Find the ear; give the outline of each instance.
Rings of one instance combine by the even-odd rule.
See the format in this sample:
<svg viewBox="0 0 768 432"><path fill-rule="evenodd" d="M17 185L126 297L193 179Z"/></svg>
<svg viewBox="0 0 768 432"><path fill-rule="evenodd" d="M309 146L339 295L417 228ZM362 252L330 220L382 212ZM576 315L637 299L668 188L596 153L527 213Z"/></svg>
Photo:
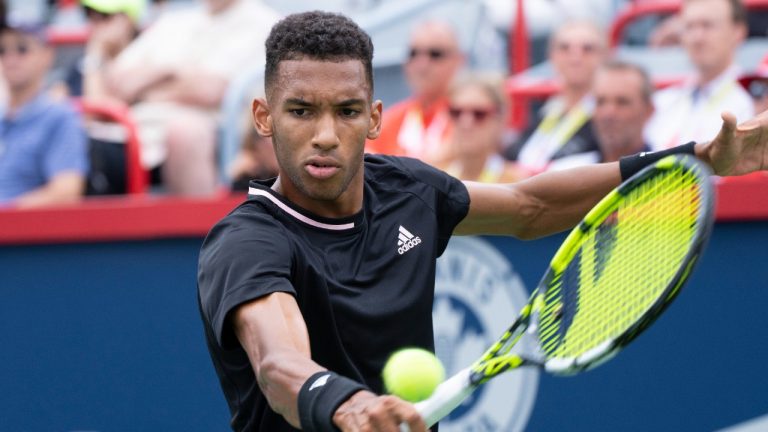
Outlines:
<svg viewBox="0 0 768 432"><path fill-rule="evenodd" d="M371 113L369 121L369 127L367 135L367 139L375 139L379 137L381 131L381 127L383 106L381 100L377 100L372 103L371 108Z"/></svg>
<svg viewBox="0 0 768 432"><path fill-rule="evenodd" d="M741 44L748 36L748 27L747 25L743 23L739 23L736 33L736 43Z"/></svg>
<svg viewBox="0 0 768 432"><path fill-rule="evenodd" d="M650 119L653 115L655 111L655 107L651 102L648 107L646 112L645 119L646 122L650 120Z"/></svg>
<svg viewBox="0 0 768 432"><path fill-rule="evenodd" d="M272 137L272 118L269 106L266 100L261 98L253 99L252 106L252 113L253 121L256 131L263 137Z"/></svg>

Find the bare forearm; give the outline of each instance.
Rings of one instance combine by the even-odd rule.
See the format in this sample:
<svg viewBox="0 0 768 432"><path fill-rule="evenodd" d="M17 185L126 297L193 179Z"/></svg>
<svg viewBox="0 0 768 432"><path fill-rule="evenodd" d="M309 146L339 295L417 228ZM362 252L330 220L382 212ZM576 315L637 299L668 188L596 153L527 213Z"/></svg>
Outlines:
<svg viewBox="0 0 768 432"><path fill-rule="evenodd" d="M325 369L312 361L308 357L287 353L275 353L260 359L258 363L253 363L257 381L260 388L273 411L283 416L288 423L295 427L300 427L298 408L298 395L302 386L311 375Z"/></svg>
<svg viewBox="0 0 768 432"><path fill-rule="evenodd" d="M13 203L14 207L22 209L40 207L61 204L68 204L80 201L84 192L85 186L85 181L82 175L73 173L60 174L58 177L47 184L26 193L18 197Z"/></svg>
<svg viewBox="0 0 768 432"><path fill-rule="evenodd" d="M267 399L272 410L281 415L294 427L300 427L297 401L299 392L304 382L313 374L324 369L311 360L309 342L306 327L293 297L284 293L274 293L242 306L235 313L233 323L236 334L252 365L259 387Z"/></svg>
<svg viewBox="0 0 768 432"><path fill-rule="evenodd" d="M159 86L163 83L168 82L173 78L173 72L170 68L164 67L132 67L128 68L115 65L107 69L105 78L106 88L111 96L121 100L126 103L131 104L141 99L150 90Z"/></svg>
<svg viewBox="0 0 768 432"><path fill-rule="evenodd" d="M517 183L506 185L487 185L473 184L469 185L471 201L469 214L456 229L456 234L491 234L510 235L524 239L531 239L559 232L572 227L604 196L620 183L620 174L617 162L589 166L554 172L547 172Z"/></svg>
<svg viewBox="0 0 768 432"><path fill-rule="evenodd" d="M594 205L621 182L621 178L618 163L609 163L590 166L586 166L562 171L548 172L520 184L521 188L535 197L542 205L542 212L531 221L528 231L531 237L539 237L569 229L579 222Z"/></svg>
<svg viewBox="0 0 768 432"><path fill-rule="evenodd" d="M186 71L175 74L173 79L147 91L146 96L146 100L166 101L210 109L217 109L222 102L228 83L226 79L221 76L204 72L190 71Z"/></svg>
<svg viewBox="0 0 768 432"><path fill-rule="evenodd" d="M101 105L124 106L126 105L124 100L116 96L107 85L105 78L103 69L99 68L94 70L88 70L84 73L83 80L83 98L91 102L100 104Z"/></svg>

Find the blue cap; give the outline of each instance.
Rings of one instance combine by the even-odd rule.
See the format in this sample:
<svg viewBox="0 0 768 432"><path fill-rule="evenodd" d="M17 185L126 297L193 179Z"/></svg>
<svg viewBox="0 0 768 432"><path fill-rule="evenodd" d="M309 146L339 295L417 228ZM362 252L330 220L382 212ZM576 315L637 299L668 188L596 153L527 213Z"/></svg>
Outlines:
<svg viewBox="0 0 768 432"><path fill-rule="evenodd" d="M37 38L44 43L48 43L47 24L45 19L38 14L30 13L30 11L22 9L9 10L8 12L4 26L1 31L14 31L33 36Z"/></svg>

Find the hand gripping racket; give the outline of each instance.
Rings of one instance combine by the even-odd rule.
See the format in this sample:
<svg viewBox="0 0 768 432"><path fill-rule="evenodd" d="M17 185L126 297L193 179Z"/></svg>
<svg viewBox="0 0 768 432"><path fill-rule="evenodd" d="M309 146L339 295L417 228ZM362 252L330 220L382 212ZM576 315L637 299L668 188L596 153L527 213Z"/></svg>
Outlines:
<svg viewBox="0 0 768 432"><path fill-rule="evenodd" d="M415 405L429 427L433 425L459 405L474 389L503 372L524 366L536 366L556 375L570 375L593 368L610 359L652 324L678 294L702 251L713 225L713 191L709 179L710 170L690 156L669 156L642 170L616 188L597 204L568 236L552 259L548 270L513 324L475 363L451 377L439 386L430 398ZM536 338L537 353L512 353L511 349L524 334Z"/></svg>

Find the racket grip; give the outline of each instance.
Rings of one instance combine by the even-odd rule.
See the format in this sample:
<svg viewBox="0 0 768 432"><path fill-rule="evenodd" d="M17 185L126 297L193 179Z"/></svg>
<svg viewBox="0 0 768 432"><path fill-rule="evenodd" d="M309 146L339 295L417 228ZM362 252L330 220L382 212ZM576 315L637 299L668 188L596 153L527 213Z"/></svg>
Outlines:
<svg viewBox="0 0 768 432"><path fill-rule="evenodd" d="M461 404L476 388L470 382L470 375L471 369L468 367L455 374L447 380L440 384L429 398L423 401L416 403L415 407L426 423L427 427L431 427ZM409 426L401 424L400 428L401 432L410 432Z"/></svg>

